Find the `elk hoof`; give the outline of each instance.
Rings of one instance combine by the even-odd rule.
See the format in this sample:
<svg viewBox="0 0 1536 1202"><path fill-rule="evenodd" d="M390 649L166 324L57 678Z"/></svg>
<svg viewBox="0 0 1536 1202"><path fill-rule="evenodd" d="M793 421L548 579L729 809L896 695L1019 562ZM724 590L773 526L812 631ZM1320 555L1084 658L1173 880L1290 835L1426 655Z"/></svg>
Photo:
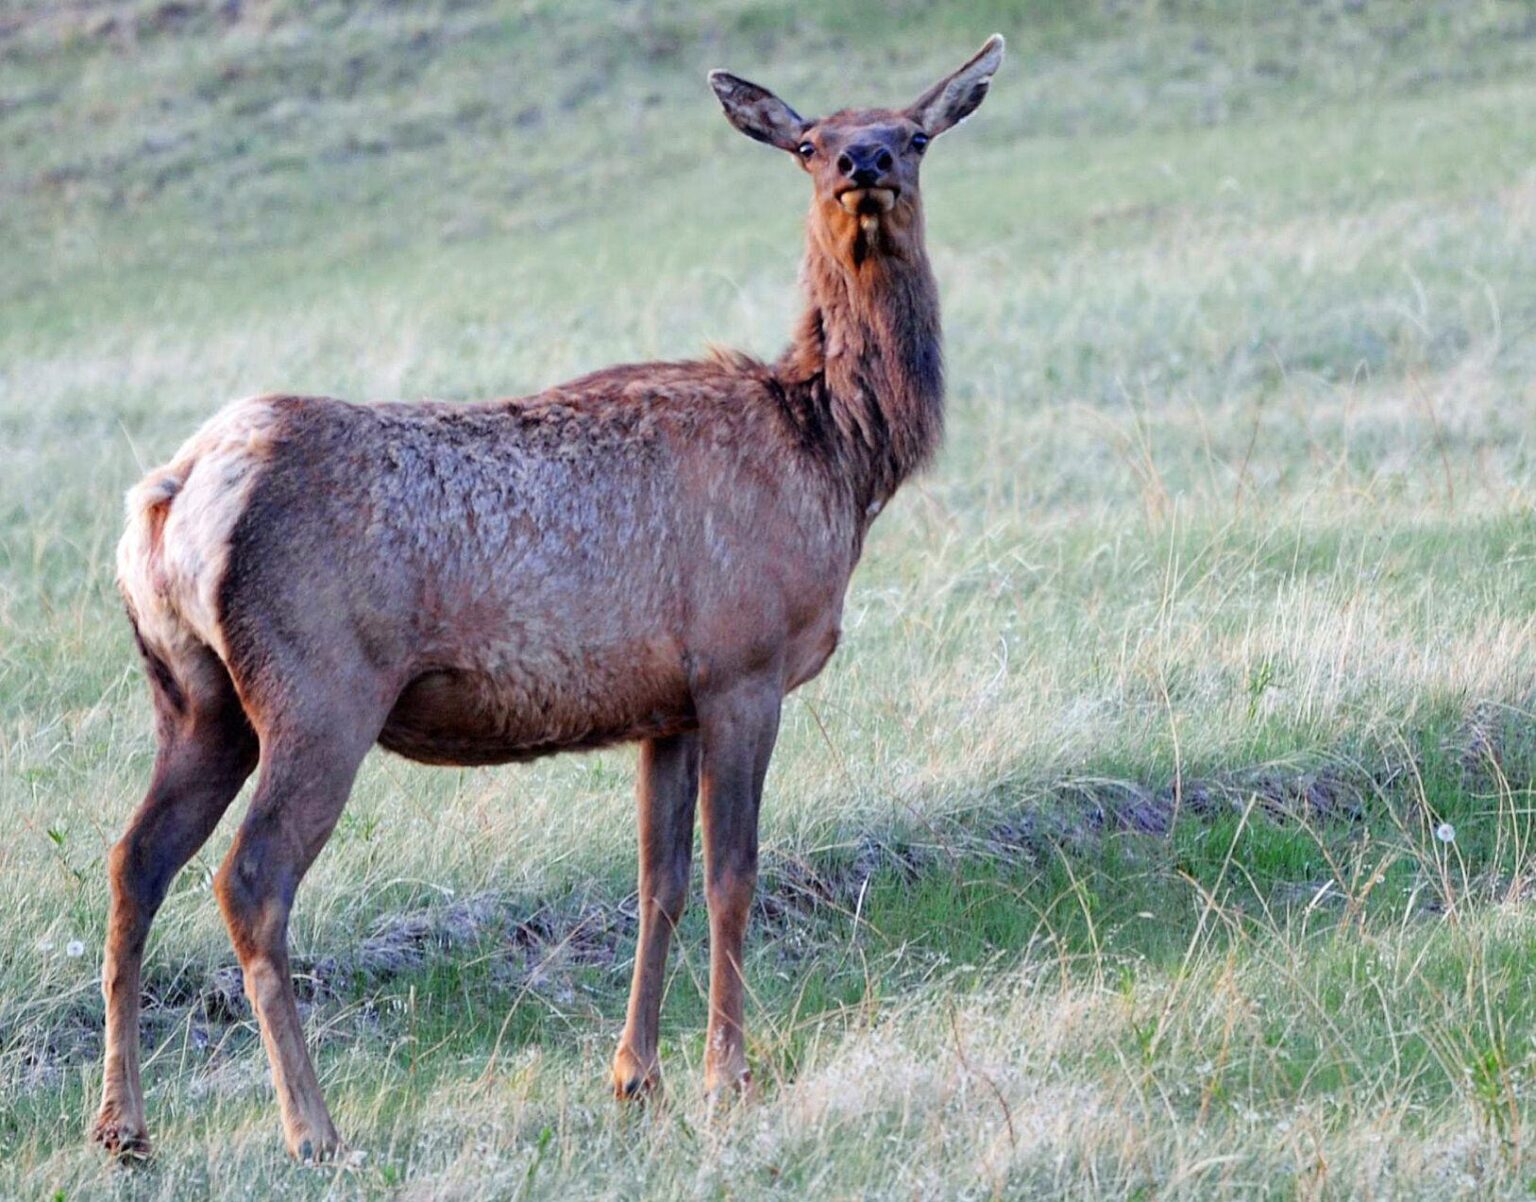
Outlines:
<svg viewBox="0 0 1536 1202"><path fill-rule="evenodd" d="M738 1070L713 1072L706 1073L706 1097L712 1108L723 1108L737 1101L749 1102L755 1098L756 1092L752 1076L749 1070L744 1067Z"/></svg>
<svg viewBox="0 0 1536 1202"><path fill-rule="evenodd" d="M613 1067L614 1096L620 1101L639 1101L660 1092L661 1085L659 1064L654 1057L644 1062L622 1045L616 1054Z"/></svg>
<svg viewBox="0 0 1536 1202"><path fill-rule="evenodd" d="M102 1147L108 1155L125 1162L136 1162L147 1160L150 1154L150 1143L144 1121L123 1115L115 1105L105 1105L99 1114L92 1129L91 1139Z"/></svg>
<svg viewBox="0 0 1536 1202"><path fill-rule="evenodd" d="M306 1134L289 1137L287 1141L289 1154L301 1164L313 1165L335 1160L343 1150L342 1140L332 1131L320 1135Z"/></svg>

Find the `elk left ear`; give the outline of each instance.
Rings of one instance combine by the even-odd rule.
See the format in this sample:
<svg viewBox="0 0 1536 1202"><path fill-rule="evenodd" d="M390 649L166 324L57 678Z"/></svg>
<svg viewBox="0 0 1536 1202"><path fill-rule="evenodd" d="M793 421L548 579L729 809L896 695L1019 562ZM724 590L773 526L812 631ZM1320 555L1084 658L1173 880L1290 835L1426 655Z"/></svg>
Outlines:
<svg viewBox="0 0 1536 1202"><path fill-rule="evenodd" d="M754 139L793 153L810 124L781 99L767 89L721 70L716 70L709 73L709 82L732 125Z"/></svg>
<svg viewBox="0 0 1536 1202"><path fill-rule="evenodd" d="M985 98L993 75L1002 63L1005 39L999 34L994 34L974 57L958 70L933 86L908 108L907 116L932 138L968 118Z"/></svg>

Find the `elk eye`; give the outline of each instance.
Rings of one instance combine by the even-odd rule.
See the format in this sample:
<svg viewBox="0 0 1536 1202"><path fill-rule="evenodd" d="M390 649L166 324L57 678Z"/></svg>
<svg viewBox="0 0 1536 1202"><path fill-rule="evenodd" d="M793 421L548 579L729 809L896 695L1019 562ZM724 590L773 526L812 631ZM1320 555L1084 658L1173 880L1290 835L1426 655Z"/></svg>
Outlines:
<svg viewBox="0 0 1536 1202"><path fill-rule="evenodd" d="M911 146L914 151L920 154L922 153L930 141L929 136L922 132L918 132L912 137Z"/></svg>
<svg viewBox="0 0 1536 1202"><path fill-rule="evenodd" d="M811 142L807 141L801 143L796 150L803 159L810 159L815 153L815 147Z"/></svg>

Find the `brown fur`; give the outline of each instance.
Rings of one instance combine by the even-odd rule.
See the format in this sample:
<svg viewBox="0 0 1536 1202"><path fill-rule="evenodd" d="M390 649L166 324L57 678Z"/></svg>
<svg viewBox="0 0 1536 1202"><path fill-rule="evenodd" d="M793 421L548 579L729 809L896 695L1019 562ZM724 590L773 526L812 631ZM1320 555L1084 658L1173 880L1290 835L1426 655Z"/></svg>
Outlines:
<svg viewBox="0 0 1536 1202"><path fill-rule="evenodd" d="M215 884L273 1068L289 1151L302 1157L327 1155L339 1145L304 1046L287 963L286 924L298 884L337 821L359 762L374 743L429 764L488 764L640 740L641 930L629 1016L614 1067L616 1092L627 1097L657 1084L656 1023L669 936L685 898L696 796L702 816L712 943L707 1084L715 1092L747 1083L741 948L756 875L758 810L783 694L819 673L836 647L843 596L871 520L903 480L932 457L943 426L938 300L924 250L917 172L923 121L932 137L974 109L1002 53L999 39L911 109L846 112L808 123L765 90L717 72L711 79L733 124L796 155L816 181L802 278L808 302L789 350L773 365L740 356L612 367L528 398L475 405L353 405L329 399L268 395L231 405L131 494L118 575L151 677L161 749L149 794L112 855L113 903L106 960L107 1072L97 1138L119 1152L146 1146L137 1060L137 980L145 935L170 879L207 836L261 754L261 784Z"/></svg>

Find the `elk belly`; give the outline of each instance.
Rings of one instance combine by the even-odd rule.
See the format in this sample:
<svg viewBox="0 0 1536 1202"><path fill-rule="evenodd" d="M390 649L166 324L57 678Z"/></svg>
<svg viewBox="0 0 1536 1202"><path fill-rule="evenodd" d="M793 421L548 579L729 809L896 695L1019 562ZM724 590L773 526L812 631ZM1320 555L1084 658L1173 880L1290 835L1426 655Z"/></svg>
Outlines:
<svg viewBox="0 0 1536 1202"><path fill-rule="evenodd" d="M691 702L684 687L623 691L583 689L581 680L571 680L569 688L553 688L531 695L526 688L474 670L433 670L415 677L402 692L391 711L378 740L384 748L425 764L471 766L518 762L568 750L587 750L615 743L669 735L692 729L695 723Z"/></svg>

